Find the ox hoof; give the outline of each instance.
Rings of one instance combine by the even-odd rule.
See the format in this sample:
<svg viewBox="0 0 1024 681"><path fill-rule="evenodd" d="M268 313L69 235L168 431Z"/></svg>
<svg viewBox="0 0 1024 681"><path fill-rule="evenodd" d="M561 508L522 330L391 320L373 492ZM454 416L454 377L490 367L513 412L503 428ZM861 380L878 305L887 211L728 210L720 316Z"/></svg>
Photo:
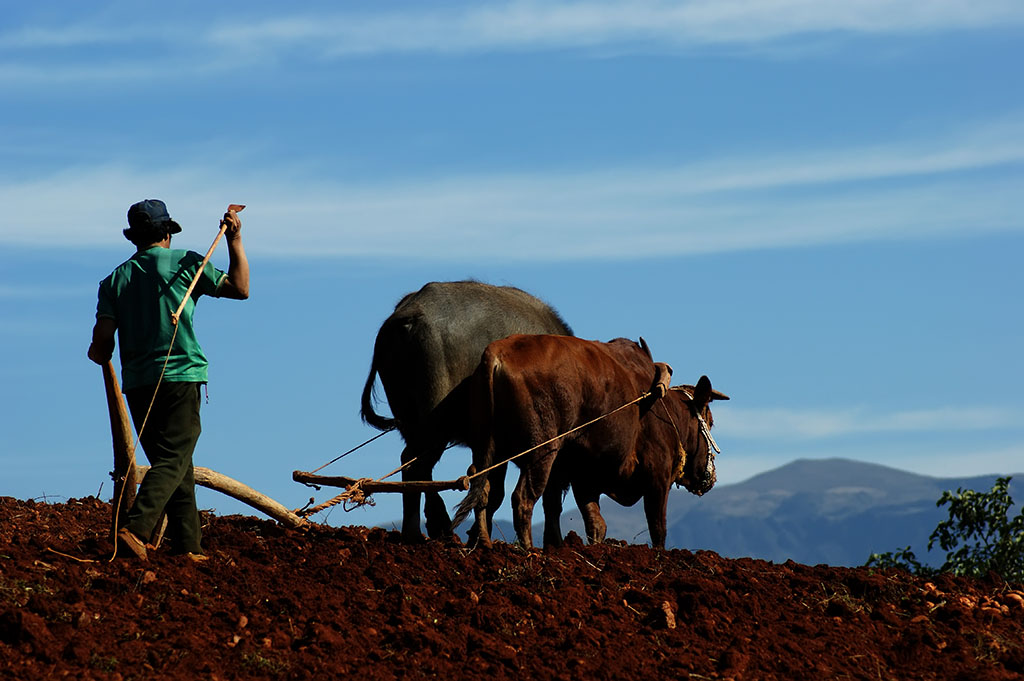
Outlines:
<svg viewBox="0 0 1024 681"><path fill-rule="evenodd" d="M411 532L403 531L401 536L402 538L402 542L408 544L422 544L426 542L426 537L418 530Z"/></svg>

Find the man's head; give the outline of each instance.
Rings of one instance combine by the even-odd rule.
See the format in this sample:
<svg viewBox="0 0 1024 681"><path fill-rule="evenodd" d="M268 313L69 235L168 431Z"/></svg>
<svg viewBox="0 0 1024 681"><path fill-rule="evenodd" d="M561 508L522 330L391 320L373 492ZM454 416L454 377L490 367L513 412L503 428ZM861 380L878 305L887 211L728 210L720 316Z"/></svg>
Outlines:
<svg viewBox="0 0 1024 681"><path fill-rule="evenodd" d="M164 240L167 236L181 232L181 227L169 216L165 203L156 199L147 199L131 205L127 214L129 228L122 231L126 238L137 246L144 246Z"/></svg>

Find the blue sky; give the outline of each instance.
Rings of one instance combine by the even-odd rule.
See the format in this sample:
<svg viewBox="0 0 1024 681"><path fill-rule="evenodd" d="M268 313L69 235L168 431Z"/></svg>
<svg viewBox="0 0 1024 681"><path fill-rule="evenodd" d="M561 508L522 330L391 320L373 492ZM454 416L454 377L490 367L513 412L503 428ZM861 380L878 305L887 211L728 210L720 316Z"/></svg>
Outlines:
<svg viewBox="0 0 1024 681"><path fill-rule="evenodd" d="M109 492L110 440L99 369L85 358L99 280L132 252L120 233L130 203L160 197L184 228L173 245L206 252L227 203L246 203L242 224L254 274L250 301L201 301L196 326L213 367L196 462L237 478L293 507L312 493L290 480L292 469L313 469L376 433L358 421L358 402L377 328L400 297L429 281L468 278L519 286L552 303L584 338L643 337L684 383L704 373L734 400L715 409L720 483L737 482L796 458L844 456L937 476L1024 472L1024 323L1021 316L1024 172L1024 4L996 0L876 1L718 0L712 2L270 3L32 3L6 7L0 25L0 326L3 427L1 495L54 500ZM323 472L377 477L396 467L401 441L391 434ZM329 516L334 524L385 523L400 516L397 499L378 494L377 506ZM451 450L436 475L455 478L469 462L466 450ZM222 513L250 511L205 490L199 504Z"/></svg>

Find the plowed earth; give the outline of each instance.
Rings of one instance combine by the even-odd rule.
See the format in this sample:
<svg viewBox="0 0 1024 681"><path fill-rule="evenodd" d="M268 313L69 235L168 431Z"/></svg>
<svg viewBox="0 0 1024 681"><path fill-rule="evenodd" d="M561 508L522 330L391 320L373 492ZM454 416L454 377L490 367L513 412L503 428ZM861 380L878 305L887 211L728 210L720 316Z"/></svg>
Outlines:
<svg viewBox="0 0 1024 681"><path fill-rule="evenodd" d="M246 516L207 517L204 542L211 559L202 565L156 550L146 564L123 556L109 562L112 546L107 537L111 506L92 497L53 505L0 497L0 679L377 679L431 677L505 679L1019 679L1024 677L1024 607L1013 589L993 576L987 580L941 577L932 583L906 573L725 559L711 552L665 551L617 543L590 547L571 534L563 548L542 553L499 543L490 551L432 542L409 547L394 532L360 527L318 528L302 533Z"/></svg>

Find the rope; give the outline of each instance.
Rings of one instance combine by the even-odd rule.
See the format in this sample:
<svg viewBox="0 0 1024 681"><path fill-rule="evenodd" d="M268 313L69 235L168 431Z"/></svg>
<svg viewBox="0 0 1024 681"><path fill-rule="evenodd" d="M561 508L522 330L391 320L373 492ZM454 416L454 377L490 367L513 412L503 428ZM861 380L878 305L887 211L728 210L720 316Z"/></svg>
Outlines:
<svg viewBox="0 0 1024 681"><path fill-rule="evenodd" d="M355 508L365 505L375 505L371 496L367 495L361 486L367 482L378 482L383 481L410 466L417 459L415 457L386 475L376 479L370 478L359 478L343 492L332 498L316 506L306 509L295 511L298 516L306 517L330 508L341 503L345 504L344 510L347 512ZM315 486L310 483L305 484ZM351 503L351 508L347 505ZM384 434L380 433L377 437Z"/></svg>
<svg viewBox="0 0 1024 681"><path fill-rule="evenodd" d="M340 503L346 503L345 511L351 510L346 506L350 501L357 507L367 504L374 505L372 498L366 495L361 486L363 482L372 480L369 478L360 478L344 492L316 506L295 512L302 517L307 517L325 510L334 506Z"/></svg>
<svg viewBox="0 0 1024 681"><path fill-rule="evenodd" d="M304 509L297 509L293 512L302 517L307 517L342 503L346 504L346 512L363 505L374 505L372 498L364 493L361 486L365 482L377 482L382 481L403 470L419 457L415 457L408 462L386 475L379 478L362 478L358 479L342 493L318 505ZM336 457L310 472L314 474L381 437L396 429L395 427L391 427ZM451 443L444 447L446 451L458 443ZM306 482L307 486L319 488L315 483ZM348 502L353 504L352 508L347 507Z"/></svg>
<svg viewBox="0 0 1024 681"><path fill-rule="evenodd" d="M649 391L641 395L637 398L601 416L595 418L570 430L555 436L546 441L536 445L497 464L491 466L470 476L466 476L466 480L472 480L529 453L591 425L649 397L652 393Z"/></svg>
<svg viewBox="0 0 1024 681"><path fill-rule="evenodd" d="M310 472L315 473L332 464L372 442L394 430L395 430L395 427L391 427L360 444L354 447L317 468Z"/></svg>

